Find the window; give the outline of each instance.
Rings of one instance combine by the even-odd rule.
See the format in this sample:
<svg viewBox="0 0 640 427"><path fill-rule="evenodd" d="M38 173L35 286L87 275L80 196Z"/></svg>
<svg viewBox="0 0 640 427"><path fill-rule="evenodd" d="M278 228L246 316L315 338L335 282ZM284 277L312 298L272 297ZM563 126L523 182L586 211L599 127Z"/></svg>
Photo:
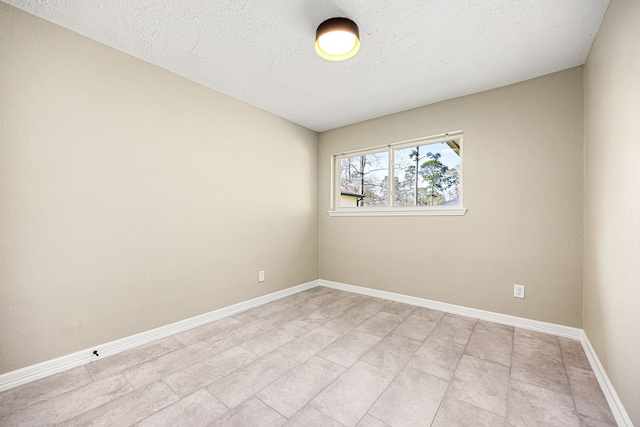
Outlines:
<svg viewBox="0 0 640 427"><path fill-rule="evenodd" d="M457 132L437 136L392 144L385 146L334 155L334 163L332 209L328 214L335 216L402 215L463 215L467 211L462 205L462 132Z"/></svg>

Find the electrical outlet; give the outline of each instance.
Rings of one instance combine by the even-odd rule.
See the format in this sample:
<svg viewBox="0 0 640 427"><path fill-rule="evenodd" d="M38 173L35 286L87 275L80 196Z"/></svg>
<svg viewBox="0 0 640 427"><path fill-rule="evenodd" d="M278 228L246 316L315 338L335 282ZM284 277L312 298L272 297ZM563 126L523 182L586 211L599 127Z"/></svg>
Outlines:
<svg viewBox="0 0 640 427"><path fill-rule="evenodd" d="M259 271L259 279L258 277L259 282L264 282L265 280L265 271Z"/></svg>
<svg viewBox="0 0 640 427"><path fill-rule="evenodd" d="M514 284L514 297L519 298L525 298L525 287L524 285Z"/></svg>

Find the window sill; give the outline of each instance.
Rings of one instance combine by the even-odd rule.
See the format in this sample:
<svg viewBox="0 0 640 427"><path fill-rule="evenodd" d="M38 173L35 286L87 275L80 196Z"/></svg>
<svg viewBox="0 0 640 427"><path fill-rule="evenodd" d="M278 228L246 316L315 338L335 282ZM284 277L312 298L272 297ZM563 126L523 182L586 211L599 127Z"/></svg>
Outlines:
<svg viewBox="0 0 640 427"><path fill-rule="evenodd" d="M359 217L378 216L461 216L465 214L467 209L463 207L447 207L435 207L431 208L343 208L327 212L329 216L334 216L338 217L343 216Z"/></svg>

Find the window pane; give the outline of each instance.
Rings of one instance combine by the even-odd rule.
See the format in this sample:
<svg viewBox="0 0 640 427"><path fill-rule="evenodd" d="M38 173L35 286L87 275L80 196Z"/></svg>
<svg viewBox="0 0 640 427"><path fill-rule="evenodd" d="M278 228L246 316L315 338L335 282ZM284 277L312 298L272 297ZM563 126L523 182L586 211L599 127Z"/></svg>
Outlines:
<svg viewBox="0 0 640 427"><path fill-rule="evenodd" d="M388 193L389 193L388 176L389 156L388 152L380 152L365 155L349 157L341 159L340 164L340 207L383 206L388 206L389 202Z"/></svg>
<svg viewBox="0 0 640 427"><path fill-rule="evenodd" d="M394 206L429 206L446 205L459 206L460 184L460 140L450 140L420 146L403 148L394 150Z"/></svg>

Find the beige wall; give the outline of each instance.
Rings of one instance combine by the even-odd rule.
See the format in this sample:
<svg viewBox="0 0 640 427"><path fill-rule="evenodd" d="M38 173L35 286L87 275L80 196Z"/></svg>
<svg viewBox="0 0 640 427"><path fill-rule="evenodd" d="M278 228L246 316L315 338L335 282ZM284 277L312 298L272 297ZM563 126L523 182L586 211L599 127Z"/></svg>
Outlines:
<svg viewBox="0 0 640 427"><path fill-rule="evenodd" d="M583 129L582 68L569 70L510 86L448 101L325 132L320 135L319 199L320 231L320 277L325 279L575 327L582 326L582 187ZM458 130L464 130L464 204L468 211L465 216L431 217L329 217L326 213L330 206L330 161L333 153ZM526 299L513 298L513 283L526 285Z"/></svg>
<svg viewBox="0 0 640 427"><path fill-rule="evenodd" d="M640 39L640 3L636 0L612 0L588 58L585 68L584 90L585 96L585 229L584 292L584 329L608 375L635 425L640 425L640 338L638 332L640 325L640 51L638 43Z"/></svg>
<svg viewBox="0 0 640 427"><path fill-rule="evenodd" d="M317 133L308 130L0 3L0 369L1 373L60 356L318 278L317 201ZM257 283L258 270L266 270L266 283Z"/></svg>

